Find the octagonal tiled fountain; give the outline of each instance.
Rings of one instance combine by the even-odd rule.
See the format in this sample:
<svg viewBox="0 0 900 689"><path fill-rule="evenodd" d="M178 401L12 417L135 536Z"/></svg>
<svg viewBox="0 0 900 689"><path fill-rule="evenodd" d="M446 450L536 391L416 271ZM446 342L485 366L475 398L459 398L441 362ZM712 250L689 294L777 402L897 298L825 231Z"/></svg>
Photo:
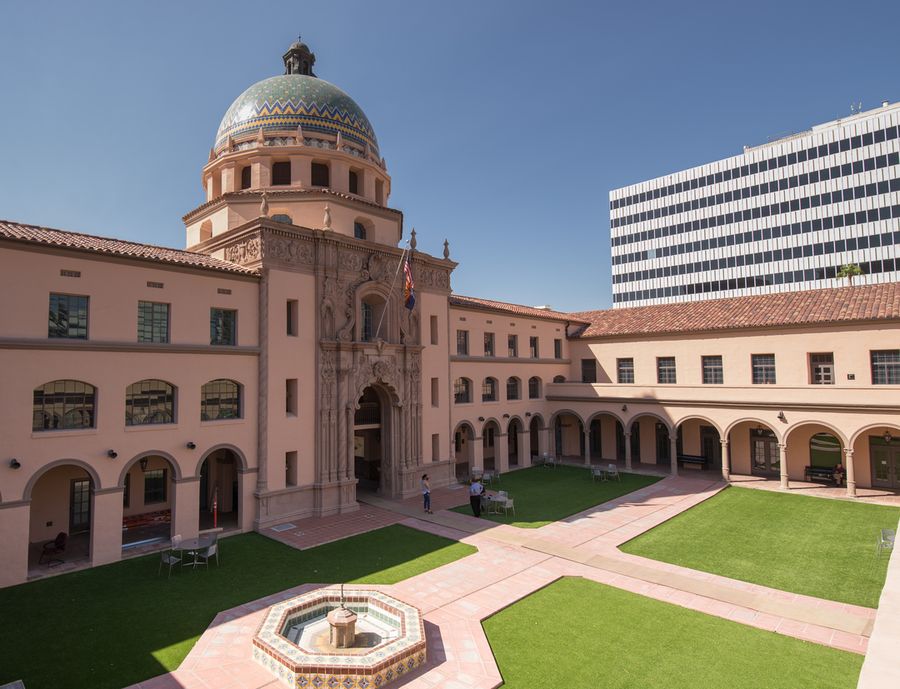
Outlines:
<svg viewBox="0 0 900 689"><path fill-rule="evenodd" d="M343 597L339 588L324 588L295 597L271 607L253 639L253 657L290 689L374 689L401 678L426 661L426 646L423 621L418 609L381 592L370 590L350 590ZM332 644L336 639L327 615L340 610L344 615L332 615L332 620L339 617L348 618L355 614L355 633L351 633L352 643L344 648Z"/></svg>

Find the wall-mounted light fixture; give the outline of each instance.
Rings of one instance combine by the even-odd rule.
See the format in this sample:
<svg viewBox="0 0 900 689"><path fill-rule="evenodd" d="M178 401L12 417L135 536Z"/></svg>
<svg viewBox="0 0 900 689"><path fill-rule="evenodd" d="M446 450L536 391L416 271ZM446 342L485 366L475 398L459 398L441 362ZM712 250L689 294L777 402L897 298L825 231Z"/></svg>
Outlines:
<svg viewBox="0 0 900 689"><path fill-rule="evenodd" d="M628 408L627 409L627 404L623 404L620 411L627 412Z"/></svg>
<svg viewBox="0 0 900 689"><path fill-rule="evenodd" d="M485 417L481 416L479 416L478 419L479 422L483 422L485 421Z"/></svg>
<svg viewBox="0 0 900 689"><path fill-rule="evenodd" d="M21 464L17 458L12 458L9 460L9 464L10 468L15 469L19 469L21 466Z"/></svg>
<svg viewBox="0 0 900 689"><path fill-rule="evenodd" d="M510 414L506 413L504 413L503 416L504 419L506 419L510 418Z"/></svg>
<svg viewBox="0 0 900 689"><path fill-rule="evenodd" d="M139 460L139 464L142 472L146 473L149 465L149 459L148 457L144 457Z"/></svg>
<svg viewBox="0 0 900 689"><path fill-rule="evenodd" d="M526 411L525 416L528 417L532 416L531 412L527 412Z"/></svg>
<svg viewBox="0 0 900 689"><path fill-rule="evenodd" d="M890 431L886 430L882 436L886 444L887 443L891 443L893 439L893 437Z"/></svg>
<svg viewBox="0 0 900 689"><path fill-rule="evenodd" d="M780 411L777 416L778 420L783 421L781 422L786 422L786 416L784 412Z"/></svg>
<svg viewBox="0 0 900 689"><path fill-rule="evenodd" d="M114 449L111 449L107 451L107 456L112 459L113 459L117 458L118 454Z"/></svg>
<svg viewBox="0 0 900 689"><path fill-rule="evenodd" d="M191 450L192 450L196 449L196 445L193 441L189 441L186 443L186 447Z"/></svg>

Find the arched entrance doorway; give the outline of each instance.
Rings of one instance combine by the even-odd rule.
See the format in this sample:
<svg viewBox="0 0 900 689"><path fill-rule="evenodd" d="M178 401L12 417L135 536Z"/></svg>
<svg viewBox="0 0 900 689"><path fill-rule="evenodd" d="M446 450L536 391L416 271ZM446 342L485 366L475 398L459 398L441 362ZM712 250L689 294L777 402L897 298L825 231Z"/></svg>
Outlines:
<svg viewBox="0 0 900 689"><path fill-rule="evenodd" d="M133 460L126 468L120 482L124 489L123 495L122 544L123 550L168 540L174 536L175 490L172 482L178 475L170 459L161 455L148 453Z"/></svg>
<svg viewBox="0 0 900 689"><path fill-rule="evenodd" d="M500 431L498 424L492 420L484 424L482 431L483 455L483 468L488 471L493 471L498 469L496 458L496 444Z"/></svg>
<svg viewBox="0 0 900 689"><path fill-rule="evenodd" d="M383 471L389 461L389 442L390 434L388 426L389 416L386 412L387 399L385 393L378 387L370 386L365 388L360 398L354 416L354 444L353 448L354 462L354 472L357 479L357 490L376 492L384 492L384 476Z"/></svg>
<svg viewBox="0 0 900 689"><path fill-rule="evenodd" d="M522 431L522 426L519 419L515 418L508 423L507 436L508 462L510 466L519 466L519 435Z"/></svg>
<svg viewBox="0 0 900 689"><path fill-rule="evenodd" d="M540 455L540 431L543 424L542 420L538 415L531 418L529 425L529 449L532 461Z"/></svg>
<svg viewBox="0 0 900 689"><path fill-rule="evenodd" d="M574 458L579 462L585 455L583 424L580 417L570 412L560 412L555 416L552 424L555 455L559 458L566 456Z"/></svg>
<svg viewBox="0 0 900 689"><path fill-rule="evenodd" d="M240 528L241 493L239 482L239 471L241 460L237 453L228 448L217 448L208 453L201 463L199 470L199 527L201 531L214 528L233 529Z"/></svg>
<svg viewBox="0 0 900 689"><path fill-rule="evenodd" d="M731 426L728 432L730 463L730 472L735 474L752 475L771 478L777 477L781 474L779 439L773 428L763 422L755 420L743 420Z"/></svg>
<svg viewBox="0 0 900 689"><path fill-rule="evenodd" d="M474 430L470 424L463 422L456 429L454 433L454 448L455 476L458 481L467 480L471 474L473 455Z"/></svg>
<svg viewBox="0 0 900 689"><path fill-rule="evenodd" d="M39 476L26 494L26 499L30 498L29 555L29 571L37 571L91 560L91 534L93 526L92 493L95 487L94 479L86 469L77 464L60 463ZM57 539L62 548L43 547Z"/></svg>

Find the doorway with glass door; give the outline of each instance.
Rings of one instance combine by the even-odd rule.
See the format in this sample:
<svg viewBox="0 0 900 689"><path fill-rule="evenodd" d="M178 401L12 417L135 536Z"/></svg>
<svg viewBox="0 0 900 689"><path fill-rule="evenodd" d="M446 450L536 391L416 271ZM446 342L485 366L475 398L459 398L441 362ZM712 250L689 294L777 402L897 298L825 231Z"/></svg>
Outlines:
<svg viewBox="0 0 900 689"><path fill-rule="evenodd" d="M750 431L750 443L751 465L752 474L762 476L778 476L780 472L779 450L776 437L772 431L764 428L757 428Z"/></svg>
<svg viewBox="0 0 900 689"><path fill-rule="evenodd" d="M870 456L872 471L872 483L873 487L896 489L900 488L900 440L894 439L886 433L887 437L877 436L870 436L869 440Z"/></svg>

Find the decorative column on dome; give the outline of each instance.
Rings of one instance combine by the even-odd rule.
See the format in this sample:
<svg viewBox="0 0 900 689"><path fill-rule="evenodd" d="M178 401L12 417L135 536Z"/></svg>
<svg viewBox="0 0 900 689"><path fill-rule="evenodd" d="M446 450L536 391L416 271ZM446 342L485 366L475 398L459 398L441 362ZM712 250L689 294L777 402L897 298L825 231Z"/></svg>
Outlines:
<svg viewBox="0 0 900 689"><path fill-rule="evenodd" d="M316 59L314 55L306 44L301 42L299 35L297 42L293 43L288 50L283 56L283 60L285 65L285 74L298 74L315 77L312 68Z"/></svg>

